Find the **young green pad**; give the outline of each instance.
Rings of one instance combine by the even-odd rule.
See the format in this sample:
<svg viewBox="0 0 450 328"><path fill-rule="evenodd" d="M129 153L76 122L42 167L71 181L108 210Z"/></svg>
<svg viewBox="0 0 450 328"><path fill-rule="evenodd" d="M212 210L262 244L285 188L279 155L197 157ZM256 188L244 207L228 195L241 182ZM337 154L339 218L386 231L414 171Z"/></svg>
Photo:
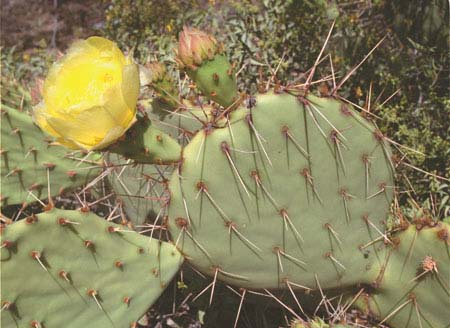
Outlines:
<svg viewBox="0 0 450 328"><path fill-rule="evenodd" d="M237 102L238 98L237 86L235 73L226 56L222 55L216 55L213 59L203 62L197 69L193 70L187 69L187 72L199 89L206 96L224 107L230 106Z"/></svg>
<svg viewBox="0 0 450 328"><path fill-rule="evenodd" d="M101 171L101 166L98 155L88 155L78 152L69 152L66 148L51 144L38 127L34 125L31 118L27 113L16 110L2 104L1 121L1 179L2 183L1 202L2 206L18 204L25 202L30 203L39 199L43 200L49 196L55 196L65 190L69 190L85 184L98 175Z"/></svg>
<svg viewBox="0 0 450 328"><path fill-rule="evenodd" d="M450 250L449 237L450 225L441 221L433 227L420 227L416 225L410 225L406 230L396 234L397 246L386 249L386 265L382 267L381 271L375 283L377 287L372 294L360 298L357 303L359 307L377 317L383 322L386 322L394 327L424 328L445 327L450 323L449 301L450 297L449 279L450 275Z"/></svg>
<svg viewBox="0 0 450 328"><path fill-rule="evenodd" d="M183 153L183 162L170 180L171 199L169 210L169 229L178 246L198 270L234 285L256 289L284 287L317 289L319 284L323 289L347 286L371 281L370 268L382 261L371 244L376 240L383 240L385 227L382 222L387 216L393 193L393 175L389 161L390 152L383 140L377 137L376 129L351 108L336 100L311 96L299 98L286 94L267 94L256 97L256 106L250 110L242 108L233 112L229 124L211 131L197 133Z"/></svg>
<svg viewBox="0 0 450 328"><path fill-rule="evenodd" d="M5 327L116 327L130 327L156 300L178 270L182 262L182 257L173 245L143 236L100 218L95 214L55 209L7 226L3 230L1 255L2 265L1 288L2 305L1 320Z"/></svg>
<svg viewBox="0 0 450 328"><path fill-rule="evenodd" d="M234 68L223 53L223 47L214 37L194 28L184 27L183 31L180 33L176 60L180 68L184 69L189 76L206 97L225 107L237 107L238 97L236 78Z"/></svg>
<svg viewBox="0 0 450 328"><path fill-rule="evenodd" d="M119 154L137 161L135 162L154 164L167 164L177 162L181 159L181 147L175 140L165 133L152 126L151 121L146 117L141 117L125 135L122 139L108 148L109 151Z"/></svg>

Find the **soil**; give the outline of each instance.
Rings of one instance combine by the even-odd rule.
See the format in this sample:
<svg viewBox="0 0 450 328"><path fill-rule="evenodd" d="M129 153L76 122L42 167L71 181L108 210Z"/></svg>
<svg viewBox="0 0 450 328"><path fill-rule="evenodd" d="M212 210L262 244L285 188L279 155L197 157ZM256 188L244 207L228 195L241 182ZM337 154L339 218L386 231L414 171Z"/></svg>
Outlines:
<svg viewBox="0 0 450 328"><path fill-rule="evenodd" d="M23 51L36 47L45 48L57 48L63 50L71 43L73 39L84 38L93 35L99 34L104 24L104 12L106 5L104 1L74 0L1 0L1 47L11 47L15 46L16 50Z"/></svg>

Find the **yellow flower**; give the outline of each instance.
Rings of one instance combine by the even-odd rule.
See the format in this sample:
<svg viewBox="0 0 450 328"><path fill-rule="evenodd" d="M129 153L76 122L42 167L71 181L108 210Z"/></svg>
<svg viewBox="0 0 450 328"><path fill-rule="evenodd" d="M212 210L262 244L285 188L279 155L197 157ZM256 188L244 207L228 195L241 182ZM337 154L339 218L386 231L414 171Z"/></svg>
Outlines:
<svg viewBox="0 0 450 328"><path fill-rule="evenodd" d="M115 43L100 37L91 37L87 39L75 42L61 59L52 66L44 83L43 92L43 100L35 107L33 116L36 123L45 131L56 138L58 142L70 148L91 150L104 148L119 139L135 121L136 104L139 93L139 74L137 65L133 63L132 59L124 56Z"/></svg>

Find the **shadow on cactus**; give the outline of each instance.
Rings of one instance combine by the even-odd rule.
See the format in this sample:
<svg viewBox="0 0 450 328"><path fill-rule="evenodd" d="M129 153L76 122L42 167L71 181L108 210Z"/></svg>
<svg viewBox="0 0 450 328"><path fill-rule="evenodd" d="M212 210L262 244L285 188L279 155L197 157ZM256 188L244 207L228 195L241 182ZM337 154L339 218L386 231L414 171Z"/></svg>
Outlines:
<svg viewBox="0 0 450 328"><path fill-rule="evenodd" d="M56 65L63 73L49 87L56 95L70 87L79 88L65 97L55 97L58 111L52 109L44 91L45 109L38 107L38 125L68 146L119 154L108 156L105 172L120 201L116 207L127 212L136 230L150 234L150 239L122 227L82 212L60 212L54 209L42 214L30 226L25 219L6 227L2 239L2 254L8 270L2 289L3 319L20 326L30 321L39 325L58 323L66 317L49 313L35 304L41 296L65 308L72 292L79 305L69 308L77 326L86 326L97 314L99 327L135 325L136 321L153 302L181 264L181 254L194 269L211 277L212 281L199 295L209 293L209 303L213 302L215 287L220 281L236 292L240 299L234 325L239 327L242 304L254 293L270 298L295 318L292 327L313 327L326 325L319 319L309 322L318 310L331 325L344 323L349 307L357 307L394 327L441 327L448 323L444 306L450 293L447 280L450 256L447 224L424 216L410 224L399 212L394 184L395 168L399 161L392 156L390 145L393 141L381 134L369 106L356 108L339 94L339 90L362 62L338 81L331 65L329 77L315 79L316 68L327 55L323 55L326 43L302 82L282 84L273 75L260 81L259 95L238 94L235 68L228 62L215 38L195 29L185 28L181 35L176 62L192 80L190 93L197 87L201 93L187 100L159 64L152 63L141 70L141 81L155 90L156 98L146 102L137 115L133 111L139 95L128 83L137 79L137 71L125 69L133 65L112 42L97 38L86 41L84 50L69 53ZM159 251L146 261L118 259L111 237L124 244L120 251L132 254L132 248L159 245ZM36 281L13 275L19 265L35 265L42 276ZM74 244L70 250L79 249L77 262L72 263L69 255L56 248L55 243L61 239ZM131 303L122 304L115 290L130 290ZM153 269L166 271L163 285L154 283ZM74 75L85 74L96 77L82 85L75 84ZM49 226L31 234L29 230L42 224ZM67 280L59 272L70 270L72 279ZM85 265L98 257L97 265ZM151 209L153 222L146 221ZM152 238L168 239L170 244ZM95 276L95 287L88 281ZM89 118L89 125L79 124ZM318 93L312 88L319 83ZM150 287L146 296L145 285Z"/></svg>

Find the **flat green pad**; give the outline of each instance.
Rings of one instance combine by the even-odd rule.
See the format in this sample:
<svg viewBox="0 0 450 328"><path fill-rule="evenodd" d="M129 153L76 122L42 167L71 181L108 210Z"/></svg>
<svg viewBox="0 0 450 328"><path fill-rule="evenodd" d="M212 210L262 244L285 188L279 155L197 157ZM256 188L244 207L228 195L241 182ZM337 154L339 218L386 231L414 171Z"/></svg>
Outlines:
<svg viewBox="0 0 450 328"><path fill-rule="evenodd" d="M130 327L156 300L178 270L182 262L182 257L173 245L143 236L131 231L123 231L123 227L104 220L94 214L54 209L49 212L37 215L35 222L32 218L19 221L4 228L2 239L1 259L2 271L1 281L2 307L1 319L3 327L29 327L34 320L41 327ZM111 231L118 228L122 231Z"/></svg>
<svg viewBox="0 0 450 328"><path fill-rule="evenodd" d="M173 166L161 166L149 164L133 164L130 160L126 160L112 153L107 159L109 167L113 167L112 172L106 176L109 182L127 215L137 230L142 230L140 226L146 222L153 222L156 224L161 224L166 214L166 209L169 195L167 191L167 181L173 171Z"/></svg>
<svg viewBox="0 0 450 328"><path fill-rule="evenodd" d="M181 148L177 141L170 137L170 136L154 127L147 117L140 117L136 123L127 131L123 139L110 146L108 150L134 160L141 163L158 164L168 164L180 161L181 152Z"/></svg>
<svg viewBox="0 0 450 328"><path fill-rule="evenodd" d="M42 200L48 197L48 184L50 184L50 196L55 196L66 190L70 190L87 183L101 172L100 156L94 154L87 157L79 152L68 152L67 148L55 145L51 145L47 138L38 127L34 125L31 118L27 113L18 111L2 104L1 127L1 148L0 152L1 170L1 206L34 202L37 198Z"/></svg>
<svg viewBox="0 0 450 328"><path fill-rule="evenodd" d="M224 55L216 54L212 60L206 60L195 70L188 69L187 72L198 88L206 97L225 107L231 106L238 98L236 78L234 70L229 62L228 58Z"/></svg>
<svg viewBox="0 0 450 328"><path fill-rule="evenodd" d="M268 94L256 97L256 106L252 110L240 109L233 112L230 125L210 132L200 131L183 151L183 163L170 180L171 199L169 210L169 229L177 245L198 270L235 285L251 288L276 288L288 282L293 289L298 284L314 289L320 284L323 289L370 281L374 277L364 273L382 260L370 242L380 239L392 197L393 177L389 159L390 153L385 143L374 135L375 128L363 119L352 109L333 99L308 96L306 106L294 96Z"/></svg>
<svg viewBox="0 0 450 328"><path fill-rule="evenodd" d="M419 229L414 225L396 235L398 246L387 250L387 264L381 272L377 280L378 287L372 295L363 297L358 302L361 308L376 316L381 320L385 321L393 327L426 328L448 327L450 323L450 313L449 309L450 301L450 248L449 241L450 225L443 222L432 228L425 227ZM429 271L425 270L424 259L428 259ZM437 269L432 269L434 261Z"/></svg>

